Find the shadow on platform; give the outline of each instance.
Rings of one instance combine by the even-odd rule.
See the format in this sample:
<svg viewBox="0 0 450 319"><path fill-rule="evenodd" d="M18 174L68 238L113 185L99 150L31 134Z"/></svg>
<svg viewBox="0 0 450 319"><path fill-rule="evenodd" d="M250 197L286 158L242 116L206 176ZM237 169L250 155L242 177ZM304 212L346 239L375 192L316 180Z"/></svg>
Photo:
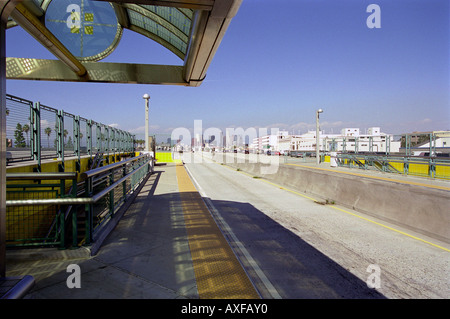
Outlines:
<svg viewBox="0 0 450 319"><path fill-rule="evenodd" d="M198 294L180 195L176 181L175 164L155 168L155 173L151 175L111 234L107 237L97 255L89 256L86 247L71 251L29 250L28 254L20 256L13 251L9 251L7 263L9 276L32 275L37 283L26 298L79 299L198 299ZM351 298L362 299L378 299L384 297L359 279L293 233L276 222L250 204L231 201L212 201L213 205L221 212L222 216L282 297L288 299L306 298L313 299ZM68 288L69 273L66 268L72 264L79 265L81 272L80 278L81 288ZM241 260L250 276L264 298L268 297L254 271Z"/></svg>

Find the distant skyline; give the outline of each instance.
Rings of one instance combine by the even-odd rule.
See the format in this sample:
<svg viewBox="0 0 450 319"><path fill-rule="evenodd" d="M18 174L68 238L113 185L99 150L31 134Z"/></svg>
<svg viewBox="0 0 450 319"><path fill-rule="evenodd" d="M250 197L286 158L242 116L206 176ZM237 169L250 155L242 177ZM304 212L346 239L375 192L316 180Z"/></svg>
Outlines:
<svg viewBox="0 0 450 319"><path fill-rule="evenodd" d="M177 86L56 82L7 80L7 93L43 103L50 106L128 131L140 138L144 137L144 93L150 94L150 133L170 133L177 127L194 128L194 120L202 120L203 128L216 127L224 131L228 128L276 128L298 134L315 128L315 110L321 108L325 111L320 116L321 129L336 133L346 127L360 128L362 132L371 127L380 127L383 133L398 134L419 131L450 130L449 75L450 12L448 0L280 0L275 2L264 0L244 0L236 16L233 20L208 70L207 77L201 86L196 88ZM182 65L183 61L153 41L126 29L117 49L103 61ZM7 56L55 59L50 53L19 27L7 30ZM369 28L366 22L371 13L365 11L370 4L376 4L380 7L381 28Z"/></svg>

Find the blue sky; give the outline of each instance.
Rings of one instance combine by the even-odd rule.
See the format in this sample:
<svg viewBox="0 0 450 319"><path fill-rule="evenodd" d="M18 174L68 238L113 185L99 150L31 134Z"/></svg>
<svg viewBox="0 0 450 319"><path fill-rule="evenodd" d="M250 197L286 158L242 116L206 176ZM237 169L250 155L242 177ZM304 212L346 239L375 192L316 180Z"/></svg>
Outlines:
<svg viewBox="0 0 450 319"><path fill-rule="evenodd" d="M336 133L345 127L358 127L363 131L371 126L381 127L382 132L394 134L434 130L450 130L449 75L450 12L448 0L244 0L237 15L233 20L215 56L202 85L197 88L157 85L109 84L7 80L7 93L35 101L106 124L113 124L142 138L144 124L144 93L150 94L150 125L152 133L170 133L176 127L192 128L195 120L203 120L203 129L217 127L223 130L229 127L260 127L285 129L297 134L315 128L315 110L322 107L321 126L328 133ZM183 64L179 58L150 40L126 30L116 51L103 61L159 64ZM7 56L38 58L55 58L19 27L7 31ZM366 26L367 6L373 3L378 4L381 10L381 29L371 29ZM27 41L27 51L21 44Z"/></svg>

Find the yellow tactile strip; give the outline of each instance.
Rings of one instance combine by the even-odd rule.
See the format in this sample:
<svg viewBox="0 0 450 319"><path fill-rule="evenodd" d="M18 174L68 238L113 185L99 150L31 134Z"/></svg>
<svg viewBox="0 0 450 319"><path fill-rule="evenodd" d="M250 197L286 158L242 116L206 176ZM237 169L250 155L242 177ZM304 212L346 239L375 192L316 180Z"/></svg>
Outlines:
<svg viewBox="0 0 450 319"><path fill-rule="evenodd" d="M260 298L241 265L234 254L231 248L213 219L209 211L182 164L176 165L176 171L179 189L193 264L200 299L256 299Z"/></svg>

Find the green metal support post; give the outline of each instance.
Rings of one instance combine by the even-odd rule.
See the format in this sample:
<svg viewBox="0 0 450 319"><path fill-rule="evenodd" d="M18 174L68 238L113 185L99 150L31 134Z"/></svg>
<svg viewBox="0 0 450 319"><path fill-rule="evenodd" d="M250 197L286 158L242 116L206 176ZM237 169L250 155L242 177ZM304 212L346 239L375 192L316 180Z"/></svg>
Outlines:
<svg viewBox="0 0 450 319"><path fill-rule="evenodd" d="M41 129L40 106L40 102L35 102L30 109L30 119L32 128L31 137L31 146L32 156L33 160L37 161L37 171L41 173Z"/></svg>
<svg viewBox="0 0 450 319"><path fill-rule="evenodd" d="M56 113L57 129L57 157L62 161L59 165L59 169L60 173L65 171L64 162L64 114L63 110L58 110L57 115Z"/></svg>
<svg viewBox="0 0 450 319"><path fill-rule="evenodd" d="M73 126L74 146L74 154L77 158L76 165L76 169L79 173L81 170L81 163L80 156L81 158L80 141L80 117L76 115L73 119Z"/></svg>
<svg viewBox="0 0 450 319"><path fill-rule="evenodd" d="M75 209L76 210L72 212L72 248L76 248L78 244L77 242L78 228L78 221L77 210Z"/></svg>
<svg viewBox="0 0 450 319"><path fill-rule="evenodd" d="M114 213L114 189L112 189L109 194L110 205L109 206L110 216L112 217ZM114 184L114 172L115 171L111 170L110 175L110 185Z"/></svg>
<svg viewBox="0 0 450 319"><path fill-rule="evenodd" d="M108 127L107 126L103 126L104 130L105 142L106 148L105 146L106 156L106 164L110 164L109 156L110 148L110 131Z"/></svg>
<svg viewBox="0 0 450 319"><path fill-rule="evenodd" d="M125 199L126 193L126 180L124 180L123 185L123 196ZM125 177L126 175L126 166L123 167L122 177Z"/></svg>
<svg viewBox="0 0 450 319"><path fill-rule="evenodd" d="M92 146L93 148L92 141L92 120L88 120L86 126L86 132L87 146L87 150L88 154L91 158L92 160Z"/></svg>
<svg viewBox="0 0 450 319"><path fill-rule="evenodd" d="M60 210L61 212L59 218L60 236L60 249L65 249L65 216L60 206Z"/></svg>
<svg viewBox="0 0 450 319"><path fill-rule="evenodd" d="M102 152L103 150L102 143L101 132L101 128L99 123L96 123L96 129L97 145L97 152Z"/></svg>
<svg viewBox="0 0 450 319"><path fill-rule="evenodd" d="M90 245L92 237L93 214L93 209L92 204L85 204L85 243L86 245ZM87 178L85 182L85 192L87 196L88 197L92 197L93 193L93 183L92 178Z"/></svg>
<svg viewBox="0 0 450 319"><path fill-rule="evenodd" d="M114 161L115 163L117 159L116 158L116 129L112 128L111 131L111 137L112 149Z"/></svg>

